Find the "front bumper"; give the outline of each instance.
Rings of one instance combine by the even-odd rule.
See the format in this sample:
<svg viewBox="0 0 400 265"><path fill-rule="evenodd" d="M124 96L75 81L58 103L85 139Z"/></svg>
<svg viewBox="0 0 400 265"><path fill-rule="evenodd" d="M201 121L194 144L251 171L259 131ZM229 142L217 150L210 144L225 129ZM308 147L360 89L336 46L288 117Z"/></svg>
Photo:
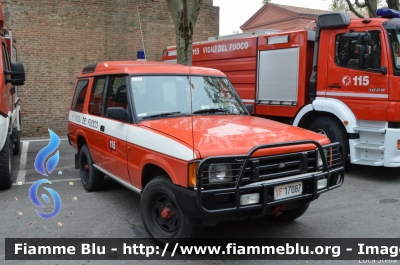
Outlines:
<svg viewBox="0 0 400 265"><path fill-rule="evenodd" d="M198 168L196 189L192 190L176 186L174 188L174 193L180 208L188 215L205 217L215 215L250 212L256 215L268 214L275 206L286 204L305 204L317 199L319 195L330 190L340 187L344 180L344 159L342 146L338 143L328 145L323 147L318 143L314 141L303 141L299 142L284 143L269 145L261 145L254 148L246 155L234 157L236 161L241 161L240 171L231 187L215 188L206 185L204 180L208 165L222 161L226 161L227 157L211 157L201 161ZM308 167L304 167L304 163L298 163L302 173L280 177L276 175L270 179L263 179L253 175L259 172L259 159L251 157L259 149L291 145L310 144L314 144L317 148L315 152L319 152L323 158L323 165L322 169L311 172L306 172ZM302 193L297 195L281 199L274 200L274 187L286 184L301 182L303 186ZM258 203L247 205L240 205L240 197L245 194L250 194L259 192L260 198ZM325 177L327 180L327 186L318 190L317 182ZM322 149L327 149L331 150L327 160ZM246 171L250 171L250 177L245 176ZM339 163L332 163L332 159L336 159ZM304 159L310 159L306 154ZM258 163L253 163L255 159Z"/></svg>

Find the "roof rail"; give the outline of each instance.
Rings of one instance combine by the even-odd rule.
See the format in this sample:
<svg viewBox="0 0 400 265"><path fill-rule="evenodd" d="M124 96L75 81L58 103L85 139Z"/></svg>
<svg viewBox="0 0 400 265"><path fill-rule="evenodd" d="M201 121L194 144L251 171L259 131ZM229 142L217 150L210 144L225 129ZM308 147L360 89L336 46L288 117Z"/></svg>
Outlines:
<svg viewBox="0 0 400 265"><path fill-rule="evenodd" d="M272 34L281 32L279 31L281 30L267 29L260 29L253 32L246 32L235 34L222 36L210 37L209 36L208 41L222 40L238 38L250 36L255 35Z"/></svg>

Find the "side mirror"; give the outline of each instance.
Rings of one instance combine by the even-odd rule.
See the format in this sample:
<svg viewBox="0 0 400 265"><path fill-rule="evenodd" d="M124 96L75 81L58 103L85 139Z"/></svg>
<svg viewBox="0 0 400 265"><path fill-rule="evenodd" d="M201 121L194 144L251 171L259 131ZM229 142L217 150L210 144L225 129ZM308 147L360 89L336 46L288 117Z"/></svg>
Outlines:
<svg viewBox="0 0 400 265"><path fill-rule="evenodd" d="M15 62L11 63L11 71L5 71L3 72L7 75L11 75L11 79L7 78L5 79L6 81L6 83L10 83L15 86L22 85L24 85L25 79L25 73L23 64L19 62Z"/></svg>
<svg viewBox="0 0 400 265"><path fill-rule="evenodd" d="M106 114L108 118L110 118L122 121L126 121L126 117L127 117L125 109L121 107L109 107Z"/></svg>
<svg viewBox="0 0 400 265"><path fill-rule="evenodd" d="M246 104L245 106L247 110L250 114L253 112L253 105L251 104Z"/></svg>
<svg viewBox="0 0 400 265"><path fill-rule="evenodd" d="M360 45L359 48L359 54L358 52L359 60L359 69L366 69L366 55L370 56L369 55L368 53L368 49L367 45Z"/></svg>
<svg viewBox="0 0 400 265"><path fill-rule="evenodd" d="M382 74L387 74L387 67L385 66L381 66L380 71Z"/></svg>

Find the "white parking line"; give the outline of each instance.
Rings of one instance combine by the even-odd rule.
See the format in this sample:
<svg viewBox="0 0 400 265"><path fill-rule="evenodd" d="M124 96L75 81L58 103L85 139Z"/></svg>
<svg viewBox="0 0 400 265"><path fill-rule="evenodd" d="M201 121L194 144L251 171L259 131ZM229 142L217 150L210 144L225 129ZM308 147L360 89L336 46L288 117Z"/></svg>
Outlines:
<svg viewBox="0 0 400 265"><path fill-rule="evenodd" d="M34 140L24 140L24 142L41 142L48 141L51 139L38 139ZM61 141L68 140L67 138L60 138Z"/></svg>
<svg viewBox="0 0 400 265"><path fill-rule="evenodd" d="M77 181L82 179L80 178L75 178L71 179L65 179L53 180L49 180L53 183L54 182L64 182ZM23 184L25 184L29 185L34 183L36 182L26 182Z"/></svg>
<svg viewBox="0 0 400 265"><path fill-rule="evenodd" d="M27 153L29 145L29 141L21 141L22 145L22 147L20 159L20 168L17 177L16 184L21 183L25 183L26 169L27 157Z"/></svg>

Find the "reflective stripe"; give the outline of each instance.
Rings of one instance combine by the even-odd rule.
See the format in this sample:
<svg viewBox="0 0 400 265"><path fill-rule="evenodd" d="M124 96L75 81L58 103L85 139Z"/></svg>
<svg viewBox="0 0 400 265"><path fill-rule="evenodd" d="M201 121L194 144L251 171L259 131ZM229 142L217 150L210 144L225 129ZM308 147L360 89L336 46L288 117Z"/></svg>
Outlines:
<svg viewBox="0 0 400 265"><path fill-rule="evenodd" d="M69 117L69 121L71 122L99 132L121 140L148 149L179 159L187 161L194 160L196 156L192 149L185 145L160 133L156 133L150 129L147 129L137 126L97 116L84 114L70 110ZM105 128L104 132L99 131L101 126ZM128 130L128 136L126 133Z"/></svg>
<svg viewBox="0 0 400 265"><path fill-rule="evenodd" d="M256 102L254 101L256 100L246 99L242 99L243 102L252 103Z"/></svg>
<svg viewBox="0 0 400 265"><path fill-rule="evenodd" d="M352 93L334 92L317 92L317 95L322 96L333 96L352 97L358 97L375 98L388 98L388 94L379 94L361 93Z"/></svg>

